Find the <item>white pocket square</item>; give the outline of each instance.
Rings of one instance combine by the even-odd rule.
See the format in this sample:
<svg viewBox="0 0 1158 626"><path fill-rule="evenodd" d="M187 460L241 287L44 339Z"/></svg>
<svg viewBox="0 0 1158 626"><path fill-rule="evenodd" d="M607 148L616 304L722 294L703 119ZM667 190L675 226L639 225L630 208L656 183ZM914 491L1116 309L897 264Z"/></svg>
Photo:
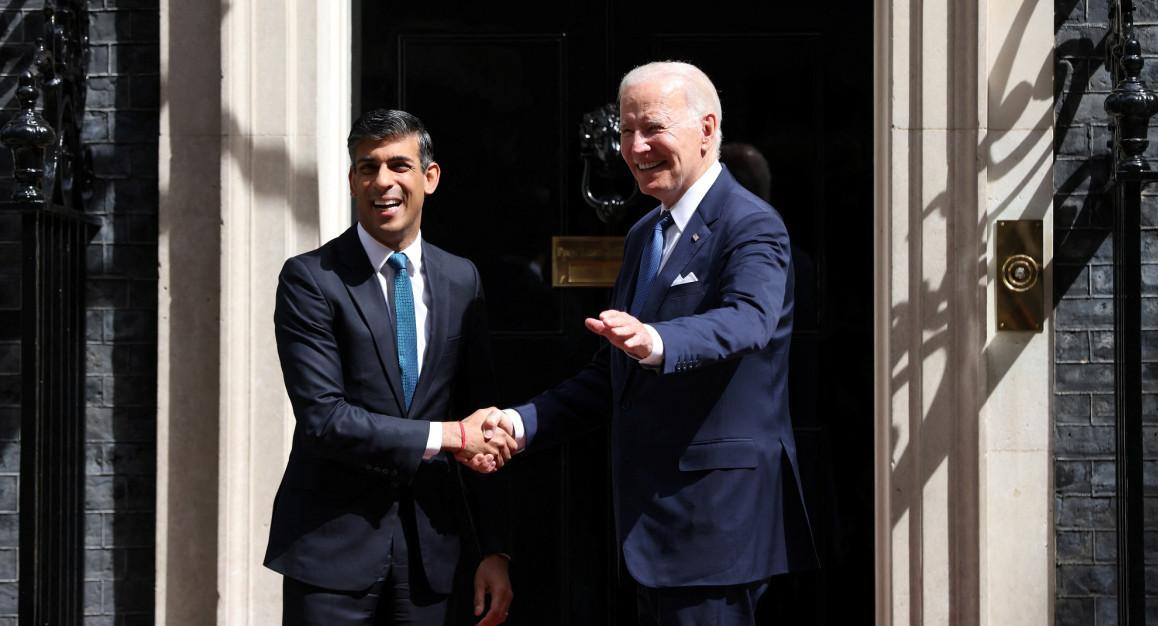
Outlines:
<svg viewBox="0 0 1158 626"><path fill-rule="evenodd" d="M673 282L671 285L672 287L688 283L696 282L699 280L693 272L689 272L689 274L685 276L679 275Z"/></svg>

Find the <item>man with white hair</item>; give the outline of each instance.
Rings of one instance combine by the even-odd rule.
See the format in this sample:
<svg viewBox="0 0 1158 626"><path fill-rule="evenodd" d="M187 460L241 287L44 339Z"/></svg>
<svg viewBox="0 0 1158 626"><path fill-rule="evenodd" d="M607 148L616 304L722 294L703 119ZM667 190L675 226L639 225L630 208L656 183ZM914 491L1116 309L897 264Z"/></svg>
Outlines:
<svg viewBox="0 0 1158 626"><path fill-rule="evenodd" d="M664 62L640 66L624 76L619 89L621 153L642 191L661 202L629 230L610 309L586 320L586 327L608 340L583 370L557 387L492 418L532 450L548 446L610 420L613 500L617 533L625 565L638 584L637 604L641 625L753 625L756 603L775 575L818 565L802 494L788 402L788 357L792 326L794 278L788 234L778 212L738 184L719 162L722 108L715 88L703 72L687 63Z"/></svg>

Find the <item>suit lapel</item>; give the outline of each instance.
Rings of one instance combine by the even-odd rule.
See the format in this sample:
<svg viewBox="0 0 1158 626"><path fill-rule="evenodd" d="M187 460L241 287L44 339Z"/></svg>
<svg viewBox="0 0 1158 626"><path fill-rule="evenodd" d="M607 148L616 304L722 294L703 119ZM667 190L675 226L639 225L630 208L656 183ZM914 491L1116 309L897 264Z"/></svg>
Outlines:
<svg viewBox="0 0 1158 626"><path fill-rule="evenodd" d="M698 210L691 217L670 256L658 275L641 310L641 318L652 320L675 279L680 276L711 235L711 231L702 219Z"/></svg>
<svg viewBox="0 0 1158 626"><path fill-rule="evenodd" d="M675 248L658 275L640 312L639 319L646 323L661 321L656 318L659 308L676 277L682 275L683 271L702 248L711 233L697 209L690 219ZM617 357L621 359L626 372L621 389L627 389L641 367L621 350L616 350Z"/></svg>
<svg viewBox="0 0 1158 626"><path fill-rule="evenodd" d="M405 416L406 412L393 322L385 301L377 273L371 265L354 227L344 232L337 248L337 255L341 268L342 279L374 342L380 363L397 403L398 415Z"/></svg>
<svg viewBox="0 0 1158 626"><path fill-rule="evenodd" d="M423 242L422 255L426 286L430 294L430 302L427 311L427 327L429 331L422 366L411 403L411 413L418 414L426 398L433 376L431 372L438 371L445 352L440 348L447 344L449 309L448 303L451 296L450 284L438 250ZM431 349L432 345L439 349Z"/></svg>
<svg viewBox="0 0 1158 626"><path fill-rule="evenodd" d="M655 320L656 314L676 278L682 275L687 267L707 242L711 235L711 225L717 218L724 200L735 181L725 168L719 176L697 208L692 214L670 256L658 275L640 312L640 319L646 322ZM636 267L638 267L639 259L637 254Z"/></svg>

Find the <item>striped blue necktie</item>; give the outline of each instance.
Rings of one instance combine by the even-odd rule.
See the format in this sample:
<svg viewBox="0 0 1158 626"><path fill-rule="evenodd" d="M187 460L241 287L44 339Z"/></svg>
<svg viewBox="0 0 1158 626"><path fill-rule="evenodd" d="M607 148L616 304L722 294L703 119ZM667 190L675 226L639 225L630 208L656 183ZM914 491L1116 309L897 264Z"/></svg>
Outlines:
<svg viewBox="0 0 1158 626"><path fill-rule="evenodd" d="M418 375L417 342L413 295L410 278L406 269L408 261L406 255L400 252L395 252L386 261L395 271L393 286L393 292L396 318L395 322L398 348L398 360L401 371L405 398L405 405L408 411L413 396Z"/></svg>
<svg viewBox="0 0 1158 626"><path fill-rule="evenodd" d="M672 220L670 211L663 211L661 216L654 225L648 242L643 252L641 259L635 292L629 312L632 315L637 317L659 271L663 252L664 238L664 231Z"/></svg>

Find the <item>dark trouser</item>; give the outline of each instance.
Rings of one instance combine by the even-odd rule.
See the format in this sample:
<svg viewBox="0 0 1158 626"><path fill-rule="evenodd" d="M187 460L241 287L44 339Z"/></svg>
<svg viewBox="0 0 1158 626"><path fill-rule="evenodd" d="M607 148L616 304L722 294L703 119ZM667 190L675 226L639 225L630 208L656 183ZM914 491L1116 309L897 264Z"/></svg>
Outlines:
<svg viewBox="0 0 1158 626"><path fill-rule="evenodd" d="M637 603L640 626L754 626L755 611L759 598L769 586L769 579L743 585L654 588L637 585Z"/></svg>
<svg viewBox="0 0 1158 626"><path fill-rule="evenodd" d="M435 594L429 591L423 580L412 584L404 542L396 540L390 566L385 576L376 581L368 590L356 592L334 591L312 586L287 577L283 581L283 626L446 626L450 624L449 596Z"/></svg>

